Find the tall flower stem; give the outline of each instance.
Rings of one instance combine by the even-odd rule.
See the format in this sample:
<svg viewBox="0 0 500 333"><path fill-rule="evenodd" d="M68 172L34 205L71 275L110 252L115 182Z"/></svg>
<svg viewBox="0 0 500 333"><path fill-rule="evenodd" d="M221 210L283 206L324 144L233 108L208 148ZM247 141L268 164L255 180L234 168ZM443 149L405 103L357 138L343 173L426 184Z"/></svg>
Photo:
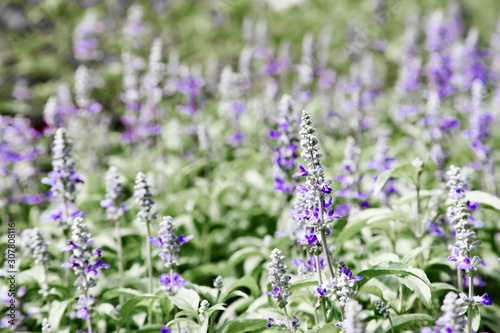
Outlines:
<svg viewBox="0 0 500 333"><path fill-rule="evenodd" d="M458 290L463 291L463 282L462 271L461 269L457 267L457 276L458 286Z"/></svg>
<svg viewBox="0 0 500 333"><path fill-rule="evenodd" d="M88 301L88 282L86 277L85 274L81 274L81 276L84 282L84 288L83 290L86 301ZM88 333L92 333L92 326L91 317L90 314L86 320L87 322Z"/></svg>
<svg viewBox="0 0 500 333"><path fill-rule="evenodd" d="M172 267L170 268L171 284L171 290L174 290L174 285L175 287L174 283L175 277L174 272L174 268Z"/></svg>
<svg viewBox="0 0 500 333"><path fill-rule="evenodd" d="M124 276L123 257L122 242L120 228L120 224L116 219L115 224L115 228L117 243L118 268L118 269L120 280L119 284L120 288L124 288L123 282ZM119 302L120 306L122 306L124 301L124 299L123 295L119 295Z"/></svg>
<svg viewBox="0 0 500 333"><path fill-rule="evenodd" d="M70 267L65 267L65 279L66 285L69 289L71 286L71 282ZM70 253L66 251L65 253L64 251L64 262L69 262L70 260ZM64 231L64 235L65 239L68 239L70 237L67 229L65 230Z"/></svg>
<svg viewBox="0 0 500 333"><path fill-rule="evenodd" d="M322 285L323 285L321 272L321 268L320 259L319 255L316 255L316 264L318 275L319 284ZM326 323L328 322L328 318L327 317L325 300L322 297L321 300L321 306L325 322Z"/></svg>
<svg viewBox="0 0 500 333"><path fill-rule="evenodd" d="M149 222L146 222L146 227L147 237L146 241L147 247L147 254L148 274L148 293L152 293L153 291L152 269L152 255L151 244L149 240L150 238L150 227Z"/></svg>
<svg viewBox="0 0 500 333"><path fill-rule="evenodd" d="M324 219L324 212L323 201L322 196L318 198L320 210L321 223L320 221L321 229L321 239L322 243L323 251L327 260L327 263L331 279L334 279L335 275L331 261L330 257L330 253L328 247L324 230L324 226L325 227L323 223Z"/></svg>
<svg viewBox="0 0 500 333"><path fill-rule="evenodd" d="M470 305L469 304L467 312L468 320L468 328L467 332L470 333L472 333L472 306ZM473 278L471 274L469 272L469 296L468 294L469 299L472 299L474 295L473 292Z"/></svg>
<svg viewBox="0 0 500 333"><path fill-rule="evenodd" d="M286 323L287 328L291 328L289 317L286 306L286 304L283 308L284 315Z"/></svg>

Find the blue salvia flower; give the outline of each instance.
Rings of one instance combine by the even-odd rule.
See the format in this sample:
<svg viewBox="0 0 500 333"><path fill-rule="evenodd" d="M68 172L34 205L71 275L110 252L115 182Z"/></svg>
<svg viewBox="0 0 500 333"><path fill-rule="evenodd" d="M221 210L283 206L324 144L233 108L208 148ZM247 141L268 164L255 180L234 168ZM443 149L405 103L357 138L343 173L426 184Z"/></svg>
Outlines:
<svg viewBox="0 0 500 333"><path fill-rule="evenodd" d="M359 276L353 277L352 271L347 267L343 261L341 261L338 266L338 273L334 279L327 281L325 287L330 298L337 299L342 309L344 309L349 300L354 298L357 293L358 293L354 288L356 282L360 281L364 278Z"/></svg>
<svg viewBox="0 0 500 333"><path fill-rule="evenodd" d="M341 327L341 333L365 333L365 324L364 319L368 316L366 312L363 311L363 307L354 299L349 299L345 307L345 313L343 323L339 323L336 325Z"/></svg>
<svg viewBox="0 0 500 333"><path fill-rule="evenodd" d="M152 267L151 248L149 239L150 237L150 224L155 220L156 216L156 212L153 208L154 203L150 189L151 188L144 173L140 172L137 175L135 184L134 188L135 190L134 195L137 204L140 208L140 210L137 214L137 219L146 225L146 235L147 239L146 243L147 247L148 263L148 291L152 294L153 288L152 271Z"/></svg>
<svg viewBox="0 0 500 333"><path fill-rule="evenodd" d="M490 125L493 120L493 116L485 110L483 103L484 87L483 83L479 80L475 80L472 85L471 111L470 116L470 128L464 132L464 135L472 140L471 145L476 155L476 161L471 165L476 169L482 170L489 166L490 158L490 149L486 143L486 142L490 135Z"/></svg>
<svg viewBox="0 0 500 333"><path fill-rule="evenodd" d="M134 196L136 199L136 203L141 209L137 214L138 221L148 224L152 222L156 217L156 213L153 208L155 202L152 198L151 188L147 181L146 175L140 171L137 175L134 188Z"/></svg>
<svg viewBox="0 0 500 333"><path fill-rule="evenodd" d="M179 263L175 260L179 255L180 247L185 243L192 239L193 235L188 236L180 235L179 237L175 234L177 230L175 224L170 216L163 217L163 221L159 224L160 228L157 238L153 237L149 237L150 242L160 247L163 250L160 254L161 259L165 262L165 267L168 269L177 267Z"/></svg>
<svg viewBox="0 0 500 333"><path fill-rule="evenodd" d="M31 185L31 181L35 173L36 168L31 164L42 150L35 147L34 143L39 134L35 129L30 126L29 119L19 116L14 117L6 116L0 116L0 177L2 180L0 183L0 208L8 204L22 202L29 204L34 204L38 203L43 199L43 195L36 193L39 187L35 184ZM20 183L28 183L21 189L19 186Z"/></svg>
<svg viewBox="0 0 500 333"><path fill-rule="evenodd" d="M482 262L478 255L471 259L471 254L477 250L477 246L481 244L480 240L476 240L477 236L473 229L475 224L470 218L470 210L467 203L464 199L465 195L464 192L466 185L461 179L460 167L451 166L448 174L450 178L447 184L449 191L449 195L453 202L453 206L449 207L447 214L453 224L456 231L456 241L452 249L452 255L448 257L448 260L457 262L457 268L463 270L467 273L477 270L477 265Z"/></svg>
<svg viewBox="0 0 500 333"><path fill-rule="evenodd" d="M441 329L437 327L433 329L426 327L421 329L421 333L466 333L467 319L464 318L463 314L466 310L466 307L462 299L459 298L457 294L453 292L449 292L445 297L443 301L443 305L441 307L443 314L435 323L441 327Z"/></svg>
<svg viewBox="0 0 500 333"><path fill-rule="evenodd" d="M102 24L98 21L96 12L91 11L86 11L85 15L81 22L76 26L73 35L73 51L76 59L80 61L88 61L98 59L100 55L98 48L99 43L97 37L102 30Z"/></svg>
<svg viewBox="0 0 500 333"><path fill-rule="evenodd" d="M249 83L247 79L241 74L235 73L229 65L223 68L220 77L220 81L218 86L218 90L221 98L218 109L221 114L231 120L236 131L233 137L229 140L231 145L236 146L242 141L244 137L241 131L240 118L241 114L246 110L242 100L244 89L248 87Z"/></svg>
<svg viewBox="0 0 500 333"><path fill-rule="evenodd" d="M75 204L75 198L76 184L84 182L79 177L74 168L74 162L71 155L72 146L70 140L67 138L65 129L59 128L56 132L54 140L52 153L53 157L52 166L53 164L53 171L49 172L48 177L42 179L42 183L46 184L51 186L50 193L60 204L55 210L51 211L50 216L42 217L43 220L48 220L53 221L64 230L68 229L70 225L70 221L77 216L85 215L76 209Z"/></svg>
<svg viewBox="0 0 500 333"><path fill-rule="evenodd" d="M443 142L447 133L451 130L459 126L458 120L451 118L446 118L442 116L439 96L437 91L430 91L428 96L427 111L427 115L424 120L425 125L429 128L429 132L431 140L431 148L430 155L437 168L436 174L439 178L444 179L445 173L445 159L448 155L448 152L443 150Z"/></svg>
<svg viewBox="0 0 500 333"><path fill-rule="evenodd" d="M141 46L141 40L145 33L145 28L142 21L144 14L142 7L138 4L132 4L128 9L126 21L123 27L122 32L124 38L128 47L132 49L139 49Z"/></svg>
<svg viewBox="0 0 500 333"><path fill-rule="evenodd" d="M348 137L346 142L346 146L344 152L344 157L341 173L337 176L337 180L342 183L344 187L337 192L337 196L345 197L350 208L353 209L354 200L363 200L360 206L364 208L369 206L367 200L366 202L367 195L361 191L361 182L363 178L359 171L359 160L360 150L356 143L354 138Z"/></svg>
<svg viewBox="0 0 500 333"><path fill-rule="evenodd" d="M93 262L94 257L100 258L101 254L100 248L93 249L92 245L94 241L91 234L87 232L86 225L81 217L77 217L73 220L72 231L72 235L66 247L62 248L63 251L72 251L69 263L65 263L60 267L69 267L73 269L78 276L74 284L82 293L78 298L78 303L76 317L87 320L88 331L92 333L91 310L96 302L95 298L89 294L89 289L95 286L95 282L92 276L97 277L99 269L107 269L111 265L103 263L103 259L97 259L97 261Z"/></svg>
<svg viewBox="0 0 500 333"><path fill-rule="evenodd" d="M478 46L479 31L475 28L470 29L466 39L455 44L452 49L451 56L453 72L451 79L453 85L463 92L469 91L476 80L483 82L487 82L489 73L483 61L485 54Z"/></svg>
<svg viewBox="0 0 500 333"><path fill-rule="evenodd" d="M387 136L378 136L377 143L375 149L375 155L373 159L368 163L368 169L373 169L380 173L386 170L390 169L391 165L397 159L388 157ZM394 178L390 178L384 186L382 190L383 195L385 200L387 201L390 195L397 192L396 188L394 186ZM374 178L374 185L378 177L377 174Z"/></svg>
<svg viewBox="0 0 500 333"><path fill-rule="evenodd" d="M289 275L286 275L287 266L284 261L285 257L280 250L276 248L271 253L270 257L272 261L268 266L269 268L269 281L273 289L273 292L266 292L268 295L272 296L284 313L284 320L279 320L276 324L274 318L269 318L268 328L272 325L277 325L289 332L296 332L301 323L294 315L292 322L290 321L286 306L288 302L288 298L293 292L288 290L289 288L289 282L291 278Z"/></svg>
<svg viewBox="0 0 500 333"><path fill-rule="evenodd" d="M120 228L120 219L123 215L126 209L125 204L120 202L123 194L123 185L120 179L120 175L116 167L112 166L108 169L105 182L106 186L106 192L105 199L100 202L101 206L106 208L107 221L115 224L117 247L116 249L117 253L117 265L120 278L120 287L123 287L123 262L122 239ZM123 297L120 295L120 305L123 305Z"/></svg>
<svg viewBox="0 0 500 333"><path fill-rule="evenodd" d="M306 102L310 99L311 95L310 88L314 78L314 72L312 60L313 56L313 36L311 33L307 33L303 38L302 47L302 55L301 62L297 66L298 78L295 84L296 95L302 102Z"/></svg>
<svg viewBox="0 0 500 333"><path fill-rule="evenodd" d="M299 166L300 172L294 174L293 178L300 177L298 176L306 177L306 184L308 195L307 202L310 208L316 205L318 200L331 193L332 189L330 188L331 180L325 180L324 171L320 158L323 156L319 151L318 140L314 134L316 130L312 126L312 122L308 113L304 109L302 116L301 129L299 132L302 138L300 142L302 150L301 155L306 164L307 169L301 165Z"/></svg>
<svg viewBox="0 0 500 333"><path fill-rule="evenodd" d="M98 103L91 99L90 94L93 87L92 79L92 75L89 70L85 65L80 65L75 72L74 81L75 81L75 85L74 89L75 93L75 100L78 107L82 110L86 110L92 114L100 112L102 108L101 104Z"/></svg>
<svg viewBox="0 0 500 333"><path fill-rule="evenodd" d="M306 185L299 190L303 191L306 209L295 217L307 228L315 234L298 241L309 244L318 243L321 241L322 249L325 254L331 278L335 275L331 262L328 247L326 240L327 226L335 219L341 217L334 213L333 209L327 210L332 203L332 199L329 195L332 191L329 185L333 182L329 179L325 180L324 171L321 161L322 154L319 151L318 140L314 134L316 130L312 126L312 122L308 113L304 110L302 114L301 130L299 132L302 139L300 143L303 150L301 155L305 162L307 167L300 165L300 172L293 175L293 179L299 176L306 177ZM315 241L313 237L317 235L321 236Z"/></svg>
<svg viewBox="0 0 500 333"><path fill-rule="evenodd" d="M124 203L120 203L120 200L123 194L123 185L120 179L120 175L116 167L112 166L108 170L105 182L106 186L106 190L105 199L100 202L101 207L106 208L107 219L110 221L118 221L124 213L126 209Z"/></svg>
<svg viewBox="0 0 500 333"><path fill-rule="evenodd" d="M48 245L45 241L43 235L37 227L33 229L28 229L24 230L21 234L22 244L22 248L24 248L24 253L22 254L26 257L29 256L34 259L34 263L42 265L44 272L43 281L41 284L41 288L39 292L41 294L47 298L49 289L48 282L47 262L51 259L51 255L48 249Z"/></svg>
<svg viewBox="0 0 500 333"><path fill-rule="evenodd" d="M277 120L278 125L276 130L270 130L270 136L277 141L277 147L273 150L275 154L273 158L275 169L275 181L276 183L274 189L290 194L293 190L293 185L291 182L292 173L295 168L295 161L298 156L297 152L299 139L292 134L296 132L296 122L294 118L295 114L292 98L288 95L286 93L282 98L279 105L280 113Z"/></svg>

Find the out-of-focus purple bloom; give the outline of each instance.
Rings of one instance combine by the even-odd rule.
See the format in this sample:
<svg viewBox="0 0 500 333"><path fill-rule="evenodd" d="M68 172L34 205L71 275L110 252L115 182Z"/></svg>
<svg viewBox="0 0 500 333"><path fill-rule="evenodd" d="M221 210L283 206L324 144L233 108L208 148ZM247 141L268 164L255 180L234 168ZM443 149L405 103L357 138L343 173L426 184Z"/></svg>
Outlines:
<svg viewBox="0 0 500 333"><path fill-rule="evenodd" d="M96 37L102 30L102 24L98 21L96 13L92 11L86 11L85 15L81 22L76 26L73 35L73 51L76 59L83 61L95 60L99 57L98 44L98 40Z"/></svg>
<svg viewBox="0 0 500 333"><path fill-rule="evenodd" d="M141 40L144 35L146 29L145 28L142 21L144 15L142 7L138 4L134 4L130 6L128 11L127 18L122 30L123 35L128 44L127 46L133 49L139 49L141 45Z"/></svg>
<svg viewBox="0 0 500 333"><path fill-rule="evenodd" d="M365 200L368 196L360 190L360 184L364 176L359 174L359 166L358 168L360 149L355 144L355 140L351 137L348 136L344 153L345 158L342 164L341 174L338 175L336 179L343 184L344 187L337 192L337 196L345 197L348 201L357 200Z"/></svg>

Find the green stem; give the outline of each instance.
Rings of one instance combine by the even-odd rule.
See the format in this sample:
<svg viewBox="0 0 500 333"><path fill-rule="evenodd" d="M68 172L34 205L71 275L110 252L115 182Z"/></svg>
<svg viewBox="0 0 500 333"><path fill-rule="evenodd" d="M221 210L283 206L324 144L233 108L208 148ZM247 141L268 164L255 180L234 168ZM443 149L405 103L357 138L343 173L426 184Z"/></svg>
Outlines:
<svg viewBox="0 0 500 333"><path fill-rule="evenodd" d="M150 228L149 221L146 222L147 240L146 238L147 252L148 272L148 293L153 293L153 289L152 270L152 259L151 248L151 244L149 240L150 236Z"/></svg>
<svg viewBox="0 0 500 333"><path fill-rule="evenodd" d="M467 312L468 314L468 333L472 333L472 306L470 305L469 304ZM470 300L473 296L473 277L472 277L469 272L469 298Z"/></svg>
<svg viewBox="0 0 500 333"><path fill-rule="evenodd" d="M320 217L320 226L321 240L324 254L326 258L331 280L333 280L335 276L335 275L331 261L330 257L330 253L328 247L325 234L324 229L326 226L324 224L324 213L323 200L321 195L319 199Z"/></svg>
<svg viewBox="0 0 500 333"><path fill-rule="evenodd" d="M286 304L283 308L284 315L286 323L287 328L291 331L291 326L287 310L286 306Z"/></svg>
<svg viewBox="0 0 500 333"><path fill-rule="evenodd" d="M213 321L212 317L209 317L209 328L208 333L212 333L213 329ZM218 288L217 291L217 295L215 300L215 304L217 304L220 296L220 288Z"/></svg>
<svg viewBox="0 0 500 333"><path fill-rule="evenodd" d="M458 285L458 289L461 291L463 291L463 281L462 272L457 266L457 275Z"/></svg>
<svg viewBox="0 0 500 333"><path fill-rule="evenodd" d="M115 223L115 227L117 243L118 268L120 281L119 284L119 288L123 288L124 271L123 270L123 259L122 244L120 228L120 224L118 220L116 220ZM124 299L123 295L119 295L119 303L120 307L123 306Z"/></svg>
<svg viewBox="0 0 500 333"><path fill-rule="evenodd" d="M388 318L390 323L391 328L391 332L394 333L394 327L391 317L390 319L390 315Z"/></svg>
<svg viewBox="0 0 500 333"><path fill-rule="evenodd" d="M87 302L89 301L88 294L88 282L86 277L85 274L81 274L83 281L84 282L83 289L85 300ZM87 321L88 333L92 333L92 327L91 316L85 320ZM90 309L89 310L90 312Z"/></svg>
<svg viewBox="0 0 500 333"><path fill-rule="evenodd" d="M316 264L318 275L319 284L322 285L323 285L322 279L321 272L320 260L319 255L316 255ZM328 321L326 310L326 306L325 301L323 297L321 297L321 305L322 311L324 318L326 324Z"/></svg>

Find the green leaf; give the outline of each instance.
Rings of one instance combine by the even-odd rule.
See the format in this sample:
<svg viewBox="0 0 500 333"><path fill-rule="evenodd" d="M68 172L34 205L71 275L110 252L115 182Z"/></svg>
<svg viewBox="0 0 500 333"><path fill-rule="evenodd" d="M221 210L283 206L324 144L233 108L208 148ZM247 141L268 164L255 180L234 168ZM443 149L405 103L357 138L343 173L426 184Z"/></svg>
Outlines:
<svg viewBox="0 0 500 333"><path fill-rule="evenodd" d="M220 304L216 304L208 309L206 313L209 316L216 311L225 311L226 309L223 305L223 303L218 303Z"/></svg>
<svg viewBox="0 0 500 333"><path fill-rule="evenodd" d="M410 261L414 259L421 253L425 250L429 248L430 247L418 247L414 249L413 249L402 258L401 262L405 264L410 264Z"/></svg>
<svg viewBox="0 0 500 333"><path fill-rule="evenodd" d="M413 191L411 192L403 195L395 201L395 205L400 205L414 201L417 197L417 191ZM419 193L419 198L422 199L431 197L439 195L443 193L443 191L441 190L420 190Z"/></svg>
<svg viewBox="0 0 500 333"><path fill-rule="evenodd" d="M294 292L294 293L299 290L305 288L314 286L318 286L318 284L319 284L317 275L311 274L307 274L309 275L297 276L292 276L292 278L290 281L290 290Z"/></svg>
<svg viewBox="0 0 500 333"><path fill-rule="evenodd" d="M197 312L200 300L198 293L193 290L188 289L184 288L180 288L175 296L167 296L179 309L184 310Z"/></svg>
<svg viewBox="0 0 500 333"><path fill-rule="evenodd" d="M386 183L390 178L399 178L406 177L414 181L416 175L418 171L411 163L406 162L395 166L388 170L383 171L378 177L374 187L373 194L376 195L380 192Z"/></svg>
<svg viewBox="0 0 500 333"><path fill-rule="evenodd" d="M330 333L337 332L339 331L339 327L334 323L327 323L329 324L324 324L322 327L315 331L315 333Z"/></svg>
<svg viewBox="0 0 500 333"><path fill-rule="evenodd" d="M373 191L373 195L377 195L382 189L388 180L392 177L393 169L389 169L382 172L377 178Z"/></svg>
<svg viewBox="0 0 500 333"><path fill-rule="evenodd" d="M394 213L391 209L385 208L370 208L362 211L355 216L347 223L345 227L340 233L337 238L335 250L333 254L334 259L340 252L344 243L360 232L362 228L366 227L369 223L373 223L374 220L378 220L382 216L386 217L394 215Z"/></svg>
<svg viewBox="0 0 500 333"><path fill-rule="evenodd" d="M265 319L241 319L239 320L234 320L225 324L218 331L217 329L217 333L237 333L246 332L263 329L267 327L269 320Z"/></svg>
<svg viewBox="0 0 500 333"><path fill-rule="evenodd" d="M432 307L431 306L431 290L430 286L425 283L420 279L412 275L408 275L403 277L396 277L401 283L418 295L423 304L428 308Z"/></svg>
<svg viewBox="0 0 500 333"><path fill-rule="evenodd" d="M189 317L189 316L197 318L198 316L198 312L196 311L189 311L183 310L185 311L181 311L175 314L175 318L184 317Z"/></svg>
<svg viewBox="0 0 500 333"><path fill-rule="evenodd" d="M394 262L390 261L388 262L384 262L370 268L371 269L364 270L358 273L358 276L364 277L364 279L358 282L357 281L359 287L363 286L367 282L371 279L375 277L394 274L399 275L412 275L418 278L422 281L429 286L431 285L424 271L420 269L410 267L400 262Z"/></svg>
<svg viewBox="0 0 500 333"><path fill-rule="evenodd" d="M436 319L426 314L418 313L416 314L408 314L392 317L391 317L394 327L395 332L400 332L404 329L414 324L422 322L432 322ZM387 333L391 333L391 327L389 322L385 321L382 326L381 332Z"/></svg>
<svg viewBox="0 0 500 333"><path fill-rule="evenodd" d="M137 296L126 301L120 310L120 315L123 317L127 317L129 314L141 301L146 300L155 299L159 298L158 296L154 295L144 294L146 295Z"/></svg>
<svg viewBox="0 0 500 333"><path fill-rule="evenodd" d="M456 292L457 294L461 292L462 291L458 290L455 286L445 283L439 282L435 283L433 283L431 284L432 288L432 291L436 293L437 292L448 291L448 290Z"/></svg>
<svg viewBox="0 0 500 333"><path fill-rule="evenodd" d="M256 256L260 257L265 258L261 251L254 248L243 248L243 249L236 251L228 260L228 269L232 268L247 258L251 256Z"/></svg>
<svg viewBox="0 0 500 333"><path fill-rule="evenodd" d="M51 327L54 332L58 330L62 318L65 312L69 302L68 300L60 302L56 300L54 300L51 304L49 317L48 319Z"/></svg>
<svg viewBox="0 0 500 333"><path fill-rule="evenodd" d="M261 294L260 289L254 278L250 276L243 276L243 277L239 279L233 283L228 287L222 289L221 296L220 298L222 302L226 301L231 292L238 288L243 287L250 289L252 293L255 297L257 297Z"/></svg>
<svg viewBox="0 0 500 333"><path fill-rule="evenodd" d="M127 296L136 297L141 295L141 292L138 291L134 289L128 288L119 288L117 289L111 289L105 292L104 294L104 298L107 299L111 299L120 296Z"/></svg>
<svg viewBox="0 0 500 333"><path fill-rule="evenodd" d="M170 321L164 326L169 327L173 324L184 322L191 322L195 323L194 322L192 318L183 317L179 317L181 318L176 318Z"/></svg>
<svg viewBox="0 0 500 333"><path fill-rule="evenodd" d="M117 319L114 306L108 303L99 303L95 308L96 312L107 315L108 316L115 320L117 320Z"/></svg>
<svg viewBox="0 0 500 333"><path fill-rule="evenodd" d="M144 333L155 333L160 332L162 326L160 325L147 325L149 326L145 326L140 329L139 329L135 332Z"/></svg>
<svg viewBox="0 0 500 333"><path fill-rule="evenodd" d="M479 191L466 191L465 196L465 200L467 200L473 202L477 202L481 204L481 207L485 206L490 207L498 211L500 211L500 198L494 195L485 192Z"/></svg>
<svg viewBox="0 0 500 333"><path fill-rule="evenodd" d="M471 321L472 329L472 330L477 332L480 326L481 318L481 316L478 308L477 307L473 307L472 309L471 307L469 314L469 318L467 318Z"/></svg>

